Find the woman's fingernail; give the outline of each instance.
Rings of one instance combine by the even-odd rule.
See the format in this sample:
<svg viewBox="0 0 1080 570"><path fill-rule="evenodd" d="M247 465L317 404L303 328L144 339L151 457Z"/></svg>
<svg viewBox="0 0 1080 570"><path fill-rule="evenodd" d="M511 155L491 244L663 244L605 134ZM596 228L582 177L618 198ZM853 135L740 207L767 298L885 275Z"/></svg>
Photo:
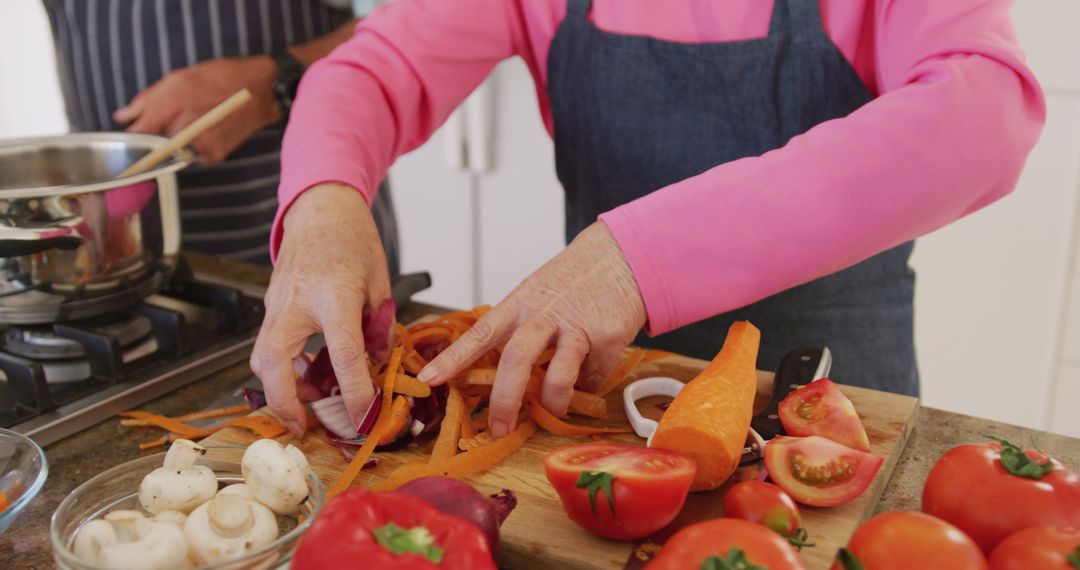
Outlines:
<svg viewBox="0 0 1080 570"><path fill-rule="evenodd" d="M425 382L429 382L435 379L437 375L437 370L429 364L422 369L419 373L417 377L420 381Z"/></svg>
<svg viewBox="0 0 1080 570"><path fill-rule="evenodd" d="M508 428L507 424L498 420L494 420L491 425L492 437L498 439L502 437L508 433Z"/></svg>

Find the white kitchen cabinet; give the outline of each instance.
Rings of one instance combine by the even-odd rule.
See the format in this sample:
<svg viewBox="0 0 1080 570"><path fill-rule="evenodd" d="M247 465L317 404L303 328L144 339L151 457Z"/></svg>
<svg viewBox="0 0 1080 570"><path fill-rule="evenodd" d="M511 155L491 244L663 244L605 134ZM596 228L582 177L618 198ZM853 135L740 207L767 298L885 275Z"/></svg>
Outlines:
<svg viewBox="0 0 1080 570"><path fill-rule="evenodd" d="M486 83L486 92L466 103L455 118L462 123L445 125L423 147L399 159L390 174L403 242L403 271L427 269L433 275L434 287L416 298L449 306L468 306L481 303L497 304L514 286L563 247L563 194L555 175L553 146L538 112L534 84L525 64L517 58L500 63ZM464 140L463 160L448 151L448 143L459 126Z"/></svg>
<svg viewBox="0 0 1080 570"><path fill-rule="evenodd" d="M415 296L417 300L452 307L472 307L476 302L476 281L474 267L477 261L474 232L476 222L474 180L468 173L448 160L447 149L451 128L443 127L425 145L398 159L389 174L401 243L401 268L403 273L424 270L431 273L433 282L432 288Z"/></svg>
<svg viewBox="0 0 1080 570"><path fill-rule="evenodd" d="M47 135L67 132L68 126L56 72L55 54L47 15L40 0L3 0L0 4L0 138Z"/></svg>
<svg viewBox="0 0 1080 570"><path fill-rule="evenodd" d="M534 84L525 64L518 58L500 64L493 77L497 98L494 110L497 142L493 171L481 177L479 189L480 248L479 297L482 302L493 304L499 301L525 277L564 248L564 194L555 174L553 142L543 125L537 104Z"/></svg>

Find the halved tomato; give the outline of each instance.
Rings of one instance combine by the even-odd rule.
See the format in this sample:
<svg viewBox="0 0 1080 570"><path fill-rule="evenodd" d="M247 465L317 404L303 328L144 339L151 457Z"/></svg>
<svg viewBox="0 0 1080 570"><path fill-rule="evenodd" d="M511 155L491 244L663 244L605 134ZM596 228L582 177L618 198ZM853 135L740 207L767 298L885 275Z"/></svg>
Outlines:
<svg viewBox="0 0 1080 570"><path fill-rule="evenodd" d="M883 463L883 459L873 454L853 449L819 436L801 437L791 437L777 436L765 445L765 462L771 480L798 502L811 506L830 507L845 503L860 495L870 484Z"/></svg>
<svg viewBox="0 0 1080 570"><path fill-rule="evenodd" d="M569 518L596 535L615 540L633 540L647 536L669 524L681 510L695 476L696 464L692 459L670 451L627 445L599 443L575 445L557 450L545 456L544 464L547 477L557 492Z"/></svg>
<svg viewBox="0 0 1080 570"><path fill-rule="evenodd" d="M792 436L805 436L818 435L852 448L867 452L871 450L865 429L851 401L843 394L835 383L825 377L793 390L779 405L779 416L786 432Z"/></svg>
<svg viewBox="0 0 1080 570"><path fill-rule="evenodd" d="M770 570L805 570L802 562L792 546L780 536L765 527L739 519L721 518L697 523L680 530L665 542L659 554L645 566L647 570L749 569L766 568Z"/></svg>

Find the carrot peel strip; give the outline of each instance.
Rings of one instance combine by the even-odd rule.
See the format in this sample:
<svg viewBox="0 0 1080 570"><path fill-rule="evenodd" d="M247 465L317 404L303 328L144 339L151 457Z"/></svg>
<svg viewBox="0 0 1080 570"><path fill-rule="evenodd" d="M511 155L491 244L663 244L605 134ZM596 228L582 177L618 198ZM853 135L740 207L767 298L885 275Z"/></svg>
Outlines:
<svg viewBox="0 0 1080 570"><path fill-rule="evenodd" d="M627 427L610 427L606 428L577 425L565 422L556 417L549 412L534 398L530 396L526 396L524 404L529 417L546 430L556 435L565 436L581 436L626 433L631 430Z"/></svg>
<svg viewBox="0 0 1080 570"><path fill-rule="evenodd" d="M326 496L330 498L346 490L352 483L358 475L374 450L375 446L388 430L391 419L391 413L381 413L370 434L347 467L332 484L327 491ZM401 360L403 348L399 346L392 352L383 388L383 410L390 410L392 406L393 388Z"/></svg>
<svg viewBox="0 0 1080 570"><path fill-rule="evenodd" d="M441 475L459 479L489 469L500 462L523 445L536 431L536 424L532 421L524 421L516 429L502 438L488 445L455 455L446 460L429 463L423 466L399 467L385 480L371 487L374 491L390 491L405 483L421 477L432 475Z"/></svg>
<svg viewBox="0 0 1080 570"><path fill-rule="evenodd" d="M156 414L139 411L128 411L118 414L118 415L143 421L148 425L159 427L187 439L196 439L208 436L215 432L221 428L199 428L191 426L177 420Z"/></svg>
<svg viewBox="0 0 1080 570"><path fill-rule="evenodd" d="M468 371L465 376L465 381L467 385L493 385L496 374L496 368L475 368Z"/></svg>
<svg viewBox="0 0 1080 570"><path fill-rule="evenodd" d="M574 390L569 406L571 411L578 414L590 417L603 419L607 417L608 411L607 401L603 397L590 393L577 390Z"/></svg>
<svg viewBox="0 0 1080 570"><path fill-rule="evenodd" d="M401 394L418 398L424 398L431 395L431 389L428 384L408 375L398 373L394 389L395 392Z"/></svg>
<svg viewBox="0 0 1080 570"><path fill-rule="evenodd" d="M466 439L476 437L476 431L469 413L462 413L460 416L460 439ZM471 409L467 405L466 410Z"/></svg>
<svg viewBox="0 0 1080 570"><path fill-rule="evenodd" d="M390 411L390 421L384 433L379 440L379 445L385 445L391 443L402 431L410 418L409 407L408 401L404 397L399 395L393 401Z"/></svg>
<svg viewBox="0 0 1080 570"><path fill-rule="evenodd" d="M600 389L595 393L601 397L609 393L623 383L627 377L640 363L645 355L645 351L639 348L635 348L629 353L628 357L624 360L616 367Z"/></svg>
<svg viewBox="0 0 1080 570"><path fill-rule="evenodd" d="M247 404L238 404L238 405L222 407L185 414L170 418L174 420L184 422L188 421L249 414L252 408ZM120 422L122 426L129 427L137 427L150 426L154 425L144 420L134 419L125 419Z"/></svg>
<svg viewBox="0 0 1080 570"><path fill-rule="evenodd" d="M436 462L448 459L455 454L460 436L461 418L464 413L464 403L460 391L451 386L449 392L445 413L439 430L439 434L433 449L430 462Z"/></svg>
<svg viewBox="0 0 1080 570"><path fill-rule="evenodd" d="M254 432L263 438L273 439L284 434L288 431L280 422L271 417L263 415L252 415L236 419L229 422L221 427L239 427L247 429Z"/></svg>

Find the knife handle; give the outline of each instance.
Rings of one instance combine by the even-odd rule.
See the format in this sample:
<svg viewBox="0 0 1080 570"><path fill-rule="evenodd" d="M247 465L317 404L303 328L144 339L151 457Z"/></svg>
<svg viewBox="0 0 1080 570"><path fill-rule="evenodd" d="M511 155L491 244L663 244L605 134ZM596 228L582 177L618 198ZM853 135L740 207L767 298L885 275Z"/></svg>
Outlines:
<svg viewBox="0 0 1080 570"><path fill-rule="evenodd" d="M765 408L753 417L751 425L766 441L785 433L778 414L778 408L781 401L795 389L812 381L827 376L831 368L832 358L831 353L827 347L808 347L789 351L782 359L774 376L772 396Z"/></svg>

